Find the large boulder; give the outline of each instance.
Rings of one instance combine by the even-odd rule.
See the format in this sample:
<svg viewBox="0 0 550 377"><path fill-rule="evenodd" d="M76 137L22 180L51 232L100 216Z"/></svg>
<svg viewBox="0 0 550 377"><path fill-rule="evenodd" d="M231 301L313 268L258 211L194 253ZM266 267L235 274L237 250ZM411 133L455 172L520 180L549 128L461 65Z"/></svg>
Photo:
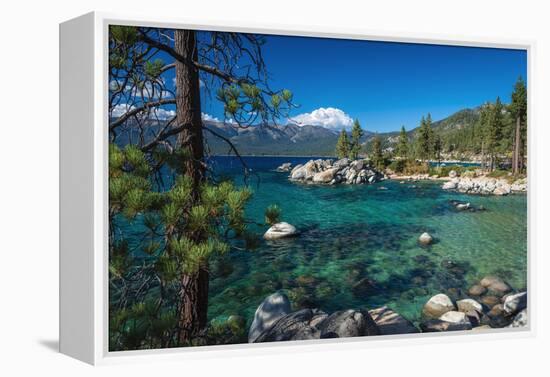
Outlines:
<svg viewBox="0 0 550 377"><path fill-rule="evenodd" d="M288 298L285 294L277 292L265 298L263 302L258 307L255 313L254 318L249 330L248 336L248 340L250 343L255 342L258 337L264 332L272 327L276 321L290 313L290 302Z"/></svg>
<svg viewBox="0 0 550 377"><path fill-rule="evenodd" d="M270 240L283 238L290 237L297 235L297 231L294 226L285 222L281 222L275 224L268 229L264 235L264 239Z"/></svg>
<svg viewBox="0 0 550 377"><path fill-rule="evenodd" d="M422 313L426 318L438 318L447 312L452 311L456 309L452 301L447 295L443 294L437 294L429 299L427 303L424 305Z"/></svg>
<svg viewBox="0 0 550 377"><path fill-rule="evenodd" d="M318 183L328 183L332 181L335 175L338 170L337 168L329 168L329 169L316 173L313 177L313 182Z"/></svg>
<svg viewBox="0 0 550 377"><path fill-rule="evenodd" d="M511 186L509 185L502 185L497 187L493 190L493 194L499 196L503 196L507 195L511 193Z"/></svg>
<svg viewBox="0 0 550 377"><path fill-rule="evenodd" d="M511 287L501 279L495 276L486 276L480 281L480 285L486 288L493 294L498 296L502 296L511 291Z"/></svg>
<svg viewBox="0 0 550 377"><path fill-rule="evenodd" d="M316 339L319 339L321 334L319 327L322 322L327 318L327 314L317 309L304 309L291 313L281 317L271 326L258 335L253 341L257 343L264 342Z"/></svg>
<svg viewBox="0 0 550 377"><path fill-rule="evenodd" d="M379 335L380 331L368 312L363 312L350 309L348 310L335 312L326 318L319 326L321 331L320 338L334 338L351 337L371 335Z"/></svg>
<svg viewBox="0 0 550 377"><path fill-rule="evenodd" d="M528 318L527 309L524 309L518 313L514 318L512 322L508 327L515 328L522 327L526 327L528 323Z"/></svg>
<svg viewBox="0 0 550 377"><path fill-rule="evenodd" d="M433 238L429 233L425 232L423 233L422 233L418 239L419 243L423 245L428 245L432 243L433 242Z"/></svg>
<svg viewBox="0 0 550 377"><path fill-rule="evenodd" d="M304 165L296 168L291 171L290 178L294 180L309 180L313 178L313 177L319 170L318 166L315 161L311 160Z"/></svg>
<svg viewBox="0 0 550 377"><path fill-rule="evenodd" d="M465 313L467 313L471 311L475 311L482 314L483 310L482 305L476 301L472 299L468 298L469 299L463 299L456 302L458 309L458 311Z"/></svg>
<svg viewBox="0 0 550 377"><path fill-rule="evenodd" d="M471 323L466 314L466 313L461 312L457 311L448 311L441 316L440 315L439 320L445 321L450 323L463 325L467 326L469 325L471 329Z"/></svg>
<svg viewBox="0 0 550 377"><path fill-rule="evenodd" d="M335 163L334 161L333 167L340 169L342 169L349 166L350 164L350 160L347 158L343 158L339 160L338 159Z"/></svg>
<svg viewBox="0 0 550 377"><path fill-rule="evenodd" d="M378 327L381 335L403 334L410 333L418 333L419 331L411 322L392 310L385 306L367 311Z"/></svg>
<svg viewBox="0 0 550 377"><path fill-rule="evenodd" d="M513 315L523 310L527 307L527 292L520 292L520 293L509 295L504 298L503 308L504 312L508 315Z"/></svg>
<svg viewBox="0 0 550 377"><path fill-rule="evenodd" d="M458 175L456 171L454 170L450 170L448 176L451 178L456 178Z"/></svg>
<svg viewBox="0 0 550 377"><path fill-rule="evenodd" d="M459 180L456 178L446 182L442 185L442 189L447 190L453 190L457 188Z"/></svg>
<svg viewBox="0 0 550 377"><path fill-rule="evenodd" d="M504 309L502 304L497 304L491 308L487 315L482 318L482 323L490 326L493 328L500 328L508 326L512 321L511 317L505 315Z"/></svg>

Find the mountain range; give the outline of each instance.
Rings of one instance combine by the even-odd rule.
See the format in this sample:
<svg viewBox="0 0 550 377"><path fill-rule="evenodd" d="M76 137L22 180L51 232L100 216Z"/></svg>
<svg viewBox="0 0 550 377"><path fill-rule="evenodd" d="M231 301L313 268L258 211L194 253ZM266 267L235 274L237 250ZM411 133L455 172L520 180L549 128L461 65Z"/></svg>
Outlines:
<svg viewBox="0 0 550 377"><path fill-rule="evenodd" d="M290 123L286 125L257 125L241 128L229 123L204 120L203 123L205 127L226 138L233 144L242 155L333 156L339 132L315 125L299 125ZM433 130L443 136L463 131L476 123L479 118L479 108L461 110L448 117L432 123ZM230 154L230 149L227 143L209 132L205 132L205 137L211 154L216 155ZM384 148L392 148L398 141L399 129L393 132L378 133ZM361 139L361 144L367 144L377 133L366 130ZM407 131L409 139L413 139L419 127Z"/></svg>

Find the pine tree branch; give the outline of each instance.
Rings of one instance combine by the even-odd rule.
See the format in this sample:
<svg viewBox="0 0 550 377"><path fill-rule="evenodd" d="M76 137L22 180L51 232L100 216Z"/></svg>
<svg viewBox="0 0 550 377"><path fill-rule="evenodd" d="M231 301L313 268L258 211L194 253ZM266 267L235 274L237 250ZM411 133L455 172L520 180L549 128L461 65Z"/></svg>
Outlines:
<svg viewBox="0 0 550 377"><path fill-rule="evenodd" d="M176 102L175 98L171 98L167 99L162 99L157 101L145 102L142 106L134 108L130 110L115 120L111 121L109 129L113 130L122 124L131 117L143 112L159 106L171 104L175 104Z"/></svg>

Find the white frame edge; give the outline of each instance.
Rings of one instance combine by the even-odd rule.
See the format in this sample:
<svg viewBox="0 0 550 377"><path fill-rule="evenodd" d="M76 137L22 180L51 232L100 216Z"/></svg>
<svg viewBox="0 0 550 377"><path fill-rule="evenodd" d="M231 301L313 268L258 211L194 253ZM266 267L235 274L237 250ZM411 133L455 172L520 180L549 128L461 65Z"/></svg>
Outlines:
<svg viewBox="0 0 550 377"><path fill-rule="evenodd" d="M108 140L107 92L108 88L108 28L110 24L262 33L268 34L385 41L394 42L518 49L526 50L528 59L528 146L530 156L535 155L532 131L534 127L533 70L534 41L479 37L430 35L414 33L384 32L347 28L331 28L329 33L323 27L301 26L281 24L261 25L252 22L236 23L223 21L203 23L195 19L159 18L135 15L93 12L60 24L60 352L91 364L106 364L163 360L201 359L215 357L252 356L326 350L336 347L340 350L387 346L403 346L447 342L464 342L535 336L536 287L534 281L533 223L536 179L534 175L536 161L529 161L528 222L528 287L529 325L527 329L504 329L464 334L463 332L402 335L257 344L245 344L184 348L115 352L108 351Z"/></svg>

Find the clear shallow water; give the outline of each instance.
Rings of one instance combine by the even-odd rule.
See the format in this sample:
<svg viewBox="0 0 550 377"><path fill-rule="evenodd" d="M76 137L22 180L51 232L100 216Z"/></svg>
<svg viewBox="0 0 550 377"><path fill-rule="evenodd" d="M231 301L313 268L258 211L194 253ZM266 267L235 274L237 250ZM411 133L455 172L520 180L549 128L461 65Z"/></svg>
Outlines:
<svg viewBox="0 0 550 377"><path fill-rule="evenodd" d="M311 158L251 157L245 159L257 175L250 180L254 195L247 211L248 218L262 223L264 210L270 203L282 207L282 220L294 225L302 232L298 238L274 241L261 241L257 250L250 252L234 251L211 262L209 318L238 314L250 321L257 307L265 297L277 290L283 290L289 295L295 309L303 307L317 307L327 311L351 308L373 308L386 304L412 321L418 321L423 304L430 296L442 292L458 297L472 284L485 275L495 274L505 279L516 289L526 289L527 229L527 199L525 195L494 197L471 196L440 190L441 183L427 182L401 184L395 181L386 181L371 185L354 185L322 186L291 183L286 174L272 171L283 162L302 163ZM235 158L217 157L212 160L218 174L229 175L242 184L241 166ZM456 212L449 200L462 200L488 209L482 212ZM427 248L417 244L418 235L426 231L436 238L436 243ZM268 228L253 229L262 234Z"/></svg>

